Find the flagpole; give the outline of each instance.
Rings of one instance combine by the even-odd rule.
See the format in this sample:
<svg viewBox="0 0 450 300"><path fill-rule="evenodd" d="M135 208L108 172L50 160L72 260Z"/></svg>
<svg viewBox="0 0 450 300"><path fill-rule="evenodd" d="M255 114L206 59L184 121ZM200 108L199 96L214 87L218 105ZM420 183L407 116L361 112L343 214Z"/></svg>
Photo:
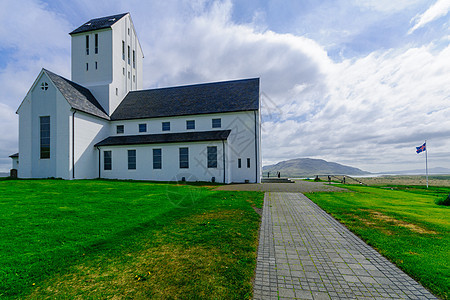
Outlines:
<svg viewBox="0 0 450 300"><path fill-rule="evenodd" d="M426 155L426 174L427 188L428 190L428 170L427 157L428 149L428 145L426 145L426 141L427 142L425 139L426 151L425 149Z"/></svg>

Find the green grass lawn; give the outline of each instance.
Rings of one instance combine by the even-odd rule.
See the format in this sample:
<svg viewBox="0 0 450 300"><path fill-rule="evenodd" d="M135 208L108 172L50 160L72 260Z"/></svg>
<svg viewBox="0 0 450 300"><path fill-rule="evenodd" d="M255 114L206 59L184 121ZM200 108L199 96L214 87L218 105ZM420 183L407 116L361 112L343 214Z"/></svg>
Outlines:
<svg viewBox="0 0 450 300"><path fill-rule="evenodd" d="M256 192L235 192L215 191L209 186L163 184L159 183L95 180L65 181L58 180L2 180L0 186L0 299L75 299L104 299L117 296L113 299L170 298L205 298L246 299L252 296L252 279L256 262L257 240L260 217L252 207L262 208L263 194Z"/></svg>
<svg viewBox="0 0 450 300"><path fill-rule="evenodd" d="M351 191L347 193L310 193L306 196L331 214L342 223L402 269L429 289L435 294L445 299L449 299L450 277L450 207L435 205L435 199L449 195L450 188L432 187L428 190L423 187L410 187L402 186L378 187L345 186Z"/></svg>

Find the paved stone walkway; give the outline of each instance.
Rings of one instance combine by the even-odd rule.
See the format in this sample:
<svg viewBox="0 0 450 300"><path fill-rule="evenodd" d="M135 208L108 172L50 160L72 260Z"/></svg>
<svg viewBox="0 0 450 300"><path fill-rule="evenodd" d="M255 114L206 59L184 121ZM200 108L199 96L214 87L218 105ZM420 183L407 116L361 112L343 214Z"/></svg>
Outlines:
<svg viewBox="0 0 450 300"><path fill-rule="evenodd" d="M267 192L265 196L254 288L254 299L437 299L433 295L326 213L301 193L289 193Z"/></svg>

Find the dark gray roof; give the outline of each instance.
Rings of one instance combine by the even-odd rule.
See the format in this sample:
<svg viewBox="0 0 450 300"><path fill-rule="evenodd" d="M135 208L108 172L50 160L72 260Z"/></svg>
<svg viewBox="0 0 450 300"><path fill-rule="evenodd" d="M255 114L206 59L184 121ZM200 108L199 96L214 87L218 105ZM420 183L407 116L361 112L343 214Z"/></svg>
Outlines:
<svg viewBox="0 0 450 300"><path fill-rule="evenodd" d="M95 116L109 120L109 117L95 98L90 91L86 88L73 82L58 75L45 69L44 70L49 77L65 98L68 101L72 108Z"/></svg>
<svg viewBox="0 0 450 300"><path fill-rule="evenodd" d="M16 154L13 154L8 157L13 158L19 157L19 153L14 153Z"/></svg>
<svg viewBox="0 0 450 300"><path fill-rule="evenodd" d="M145 118L175 116L229 112L255 110L259 109L259 78L210 83L146 90L129 92L127 95L111 116L111 120L138 119Z"/></svg>
<svg viewBox="0 0 450 300"><path fill-rule="evenodd" d="M216 141L221 140L226 140L230 134L231 130L219 130L217 131L187 132L177 133L157 134L139 135L119 136L115 136L109 137L101 141L95 145L95 147L104 146L130 145L145 144L173 143L182 142Z"/></svg>
<svg viewBox="0 0 450 300"><path fill-rule="evenodd" d="M70 33L69 32L70 35L78 33L86 32L100 29L109 28L120 19L128 13L123 13L121 14L120 14L104 17L93 19L92 19L76 29Z"/></svg>

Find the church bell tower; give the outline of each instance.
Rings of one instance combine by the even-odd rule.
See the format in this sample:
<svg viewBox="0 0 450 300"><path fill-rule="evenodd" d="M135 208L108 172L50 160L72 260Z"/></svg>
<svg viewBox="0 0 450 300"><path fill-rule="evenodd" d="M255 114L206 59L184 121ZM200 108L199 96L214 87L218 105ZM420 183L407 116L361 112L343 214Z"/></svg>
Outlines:
<svg viewBox="0 0 450 300"><path fill-rule="evenodd" d="M71 37L71 59L72 81L77 83L89 89L104 109L108 115L111 115L129 91L142 90L143 58L143 53L129 12L116 15L94 19L87 22L70 33Z"/></svg>

